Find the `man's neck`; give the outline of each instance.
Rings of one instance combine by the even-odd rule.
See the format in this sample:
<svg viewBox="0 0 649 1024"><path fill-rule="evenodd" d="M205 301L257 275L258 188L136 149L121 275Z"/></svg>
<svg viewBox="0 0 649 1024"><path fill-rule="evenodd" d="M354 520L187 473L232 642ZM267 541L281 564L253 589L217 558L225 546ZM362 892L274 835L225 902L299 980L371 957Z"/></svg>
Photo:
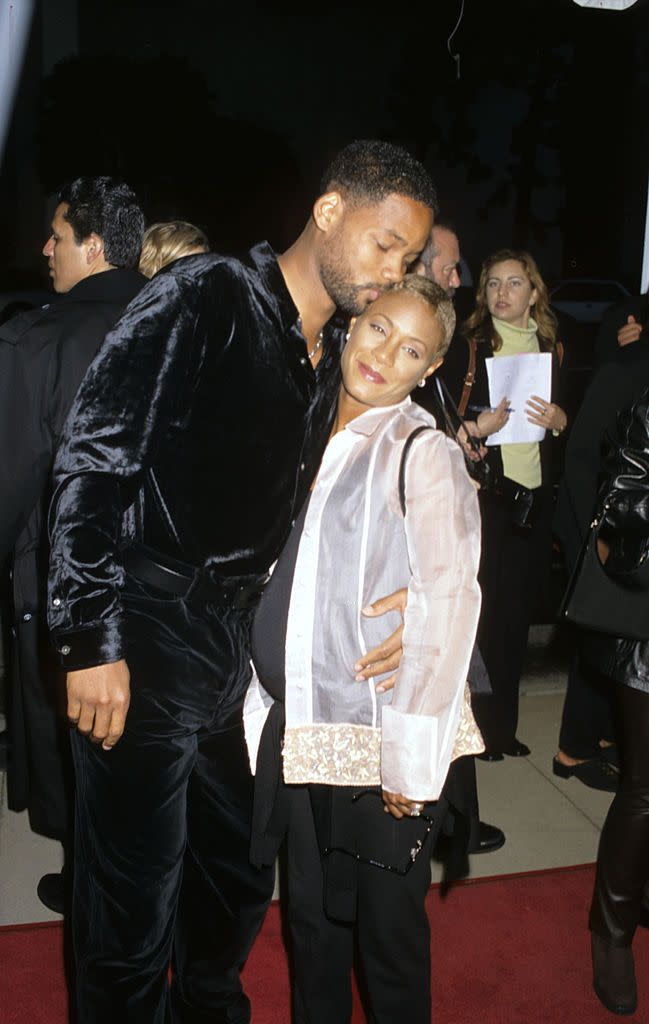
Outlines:
<svg viewBox="0 0 649 1024"><path fill-rule="evenodd" d="M313 229L308 225L289 249L278 257L279 266L290 294L299 312L302 331L306 339L309 352L317 345L319 333L335 311L335 306L323 285L320 277L311 233Z"/></svg>

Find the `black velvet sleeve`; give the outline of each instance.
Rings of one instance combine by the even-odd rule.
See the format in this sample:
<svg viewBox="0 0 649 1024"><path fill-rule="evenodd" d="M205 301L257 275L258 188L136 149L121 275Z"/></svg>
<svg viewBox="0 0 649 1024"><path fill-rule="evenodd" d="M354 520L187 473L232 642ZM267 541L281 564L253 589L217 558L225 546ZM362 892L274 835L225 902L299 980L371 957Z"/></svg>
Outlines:
<svg viewBox="0 0 649 1024"><path fill-rule="evenodd" d="M49 624L64 667L70 670L120 660L125 654L124 622L120 596L123 578L120 550L122 520L125 512L134 499L143 476L188 385L196 358L197 315L190 282L163 273L145 286L110 333L84 379L68 417L54 467L54 489L49 519L51 548L48 605Z"/></svg>

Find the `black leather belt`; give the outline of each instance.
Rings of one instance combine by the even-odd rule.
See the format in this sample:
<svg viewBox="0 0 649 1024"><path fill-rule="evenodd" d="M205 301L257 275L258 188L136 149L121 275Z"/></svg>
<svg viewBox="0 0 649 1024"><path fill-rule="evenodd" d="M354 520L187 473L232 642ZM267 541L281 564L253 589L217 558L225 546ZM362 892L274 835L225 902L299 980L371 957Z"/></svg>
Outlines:
<svg viewBox="0 0 649 1024"><path fill-rule="evenodd" d="M129 547L124 554L124 566L126 571L142 582L170 594L208 604L224 609L232 608L242 610L253 608L258 603L269 576L254 574L242 576L218 576L208 569L197 569L185 563L165 558L145 547Z"/></svg>

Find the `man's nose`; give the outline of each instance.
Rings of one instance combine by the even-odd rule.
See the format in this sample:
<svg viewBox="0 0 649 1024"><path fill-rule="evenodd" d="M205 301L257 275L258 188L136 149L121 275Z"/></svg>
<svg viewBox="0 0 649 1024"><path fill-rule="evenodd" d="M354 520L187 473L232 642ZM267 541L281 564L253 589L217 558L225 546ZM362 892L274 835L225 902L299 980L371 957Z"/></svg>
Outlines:
<svg viewBox="0 0 649 1024"><path fill-rule="evenodd" d="M460 276L456 267L453 267L450 276L449 281L449 285L454 288L459 288L461 281Z"/></svg>
<svg viewBox="0 0 649 1024"><path fill-rule="evenodd" d="M50 237L45 244L42 251L43 255L49 258L53 255L53 239L54 238Z"/></svg>
<svg viewBox="0 0 649 1024"><path fill-rule="evenodd" d="M388 283L393 283L401 281L403 279L405 272L404 264L401 256L397 253L387 253L384 260L381 275L383 280Z"/></svg>

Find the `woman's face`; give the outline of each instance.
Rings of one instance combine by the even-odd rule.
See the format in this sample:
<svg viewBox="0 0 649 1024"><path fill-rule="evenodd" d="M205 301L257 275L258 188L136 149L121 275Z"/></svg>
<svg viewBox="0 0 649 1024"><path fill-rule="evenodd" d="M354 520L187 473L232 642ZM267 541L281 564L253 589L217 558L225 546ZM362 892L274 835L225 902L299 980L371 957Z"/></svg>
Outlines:
<svg viewBox="0 0 649 1024"><path fill-rule="evenodd" d="M523 264L516 260L506 260L494 264L491 268L486 281L486 302L491 315L516 327L527 328L531 309L537 299L537 290L533 287Z"/></svg>
<svg viewBox="0 0 649 1024"><path fill-rule="evenodd" d="M362 407L377 407L397 404L405 398L422 378L430 375L443 361L436 353L444 339L444 332L437 315L423 299L411 293L397 291L385 293L373 302L365 313L352 322L349 338L341 357L343 388L347 395Z"/></svg>

